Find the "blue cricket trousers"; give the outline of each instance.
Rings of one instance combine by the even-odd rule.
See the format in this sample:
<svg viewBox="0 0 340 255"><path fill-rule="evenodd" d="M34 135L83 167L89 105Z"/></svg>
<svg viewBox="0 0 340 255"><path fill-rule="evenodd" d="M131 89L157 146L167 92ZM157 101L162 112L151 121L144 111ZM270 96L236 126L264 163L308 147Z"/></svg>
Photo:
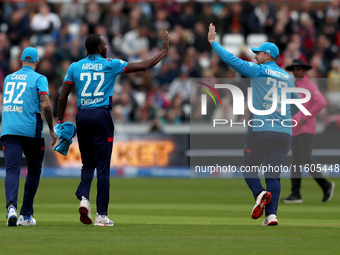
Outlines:
<svg viewBox="0 0 340 255"><path fill-rule="evenodd" d="M107 215L108 213L109 194L110 184L110 165L112 150L114 131L114 125L110 114L110 110L105 108L94 108L92 109L80 109L77 114L76 118L77 134L82 163L81 176L81 181L75 194L79 200L83 196L89 199L91 185L94 175L94 170L97 169L97 197L96 201L97 211L98 215Z"/></svg>
<svg viewBox="0 0 340 255"><path fill-rule="evenodd" d="M21 209L20 214L26 216L33 215L33 203L35 195L39 185L45 146L44 138L33 138L21 136L10 135L6 135L1 138L3 146L6 170L5 185L6 203L6 207L8 207L10 203L17 207L18 193L20 172L22 160L22 151L27 158L27 173L24 191L23 203Z"/></svg>
<svg viewBox="0 0 340 255"><path fill-rule="evenodd" d="M243 166L260 166L264 162L263 166L279 167L283 165L291 145L291 136L286 133L267 131L261 132L249 132L246 145L244 151ZM278 167L272 171L265 171L265 179L267 187L267 191L271 192L272 196L271 202L267 204L265 208L265 215L267 216L271 214L277 214L277 211L281 188L280 179L280 171L277 171ZM244 171L243 174L245 180L252 192L255 199L259 193L265 190L262 185L257 172L252 172Z"/></svg>

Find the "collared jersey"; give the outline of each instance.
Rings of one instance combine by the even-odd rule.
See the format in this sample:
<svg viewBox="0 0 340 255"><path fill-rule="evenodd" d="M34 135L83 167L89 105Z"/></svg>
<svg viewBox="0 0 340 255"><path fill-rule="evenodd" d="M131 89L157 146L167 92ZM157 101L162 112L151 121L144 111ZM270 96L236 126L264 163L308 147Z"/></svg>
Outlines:
<svg viewBox="0 0 340 255"><path fill-rule="evenodd" d="M318 113L327 105L326 101L321 92L316 84L305 76L301 79L296 81L295 82L296 87L301 88L308 89L311 93L311 99L307 102L302 105L312 114L308 116L306 116L300 111L292 118L301 123L301 119L304 119L304 125L298 125L293 128L293 136L305 133L310 134L316 134L316 118ZM302 94L301 97L305 97Z"/></svg>
<svg viewBox="0 0 340 255"><path fill-rule="evenodd" d="M78 109L82 109L102 107L112 109L112 97L116 76L121 73L125 72L128 63L122 60L116 59L106 59L97 54L95 55L91 55L77 62L71 64L67 72L64 82L70 84L74 84L77 92L77 101Z"/></svg>
<svg viewBox="0 0 340 255"><path fill-rule="evenodd" d="M4 83L3 96L2 123L1 130L1 136L8 135L16 135L37 138L43 137L43 125L41 117L40 103L39 94L49 94L48 89L48 82L46 77L36 72L30 66L25 66L18 71L6 76Z"/></svg>
<svg viewBox="0 0 340 255"><path fill-rule="evenodd" d="M289 74L282 69L274 62L269 62L259 65L255 63L242 60L236 57L216 42L212 42L212 46L215 51L224 62L229 65L238 72L247 77L250 78L252 91L252 97L253 107L257 110L265 111L272 108L274 92L273 88L277 88L277 107L273 113L265 115L250 114L250 120L255 120L250 123L248 131L270 131L287 133L291 135L292 131L291 116L295 114L295 109L292 109L288 103L285 115L281 115L281 108L282 88L295 87L293 79ZM298 93L286 93L286 99L295 98L299 98ZM294 111L292 114L291 110Z"/></svg>

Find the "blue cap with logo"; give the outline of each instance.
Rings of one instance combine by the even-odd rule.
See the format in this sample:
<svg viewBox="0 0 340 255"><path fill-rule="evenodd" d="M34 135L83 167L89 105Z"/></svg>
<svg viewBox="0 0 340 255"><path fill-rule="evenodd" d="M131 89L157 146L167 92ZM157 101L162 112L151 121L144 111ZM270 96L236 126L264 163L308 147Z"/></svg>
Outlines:
<svg viewBox="0 0 340 255"><path fill-rule="evenodd" d="M26 47L28 48L25 48L22 54L21 59L22 61L26 61L35 63L35 62L39 61L38 52L35 48L31 47Z"/></svg>
<svg viewBox="0 0 340 255"><path fill-rule="evenodd" d="M261 52L270 53L270 55L276 59L277 58L279 54L279 50L277 46L273 43L268 42L264 42L259 48L251 47L252 51L256 54L256 53Z"/></svg>

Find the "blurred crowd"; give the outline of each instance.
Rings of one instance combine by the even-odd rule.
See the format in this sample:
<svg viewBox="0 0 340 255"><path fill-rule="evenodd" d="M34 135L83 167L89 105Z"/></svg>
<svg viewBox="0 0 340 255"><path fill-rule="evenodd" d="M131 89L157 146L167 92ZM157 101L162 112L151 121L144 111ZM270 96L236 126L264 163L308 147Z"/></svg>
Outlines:
<svg viewBox="0 0 340 255"><path fill-rule="evenodd" d="M47 77L50 85L50 98L56 109L58 95L66 72L70 64L86 56L84 44L86 37L93 32L103 35L108 44L108 57L121 59L131 62L144 59L158 51L162 46L162 36L166 30L170 32L170 47L166 58L149 71L132 74L121 74L114 88L112 116L116 122L140 122L152 123L152 128L156 130L163 122L176 124L190 121L190 101L196 99L190 98L190 78L240 78L237 73L224 64L212 51L207 39L208 23L215 23L219 39L229 34L239 34L245 39L252 34L264 34L268 40L277 44L280 50L278 64L282 67L289 65L294 58L302 58L314 68L307 75L312 78L332 78L318 84L321 90L327 97L327 93L334 95L340 92L340 9L339 0L332 0L321 5L315 5L307 1L287 4L283 2L251 1L244 1L229 3L218 1L208 3L191 1L178 2L169 0L165 1L114 1L110 3L72 0L51 3L46 1L30 2L0 1L0 90L2 91L4 76L21 68L19 59L23 49L28 46L37 47L40 54L40 61L37 71ZM66 119L73 122L77 111L75 93L73 92L69 101ZM339 112L339 97L319 116L324 119L330 114ZM238 56L249 61L254 61L252 54L244 50L249 45L239 45L240 49ZM224 105L231 105L231 101L226 94ZM223 115L229 109L220 109L218 113Z"/></svg>

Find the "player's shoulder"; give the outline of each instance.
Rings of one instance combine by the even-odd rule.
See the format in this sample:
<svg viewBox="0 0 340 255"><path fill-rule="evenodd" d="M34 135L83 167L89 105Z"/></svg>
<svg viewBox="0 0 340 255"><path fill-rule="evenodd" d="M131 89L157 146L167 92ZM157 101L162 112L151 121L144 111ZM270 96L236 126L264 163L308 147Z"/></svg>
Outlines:
<svg viewBox="0 0 340 255"><path fill-rule="evenodd" d="M108 58L107 61L109 63L112 65L125 65L127 62L123 60L119 59Z"/></svg>
<svg viewBox="0 0 340 255"><path fill-rule="evenodd" d="M12 78L12 76L16 74L18 72L14 72L9 74L5 77L5 81Z"/></svg>
<svg viewBox="0 0 340 255"><path fill-rule="evenodd" d="M37 72L34 71L34 74L37 82L42 83L40 82L47 83L48 85L48 81L46 76Z"/></svg>
<svg viewBox="0 0 340 255"><path fill-rule="evenodd" d="M81 59L82 60L72 62L69 67L68 70L71 71L73 70L78 71L78 69L82 69L80 68L82 67L85 62L86 64L86 58L85 58Z"/></svg>
<svg viewBox="0 0 340 255"><path fill-rule="evenodd" d="M277 63L273 63L269 65L263 64L261 65L262 69L262 73L263 71L266 76L271 76L275 78L286 80L293 80L293 79L289 73L288 73L283 69L276 64Z"/></svg>

